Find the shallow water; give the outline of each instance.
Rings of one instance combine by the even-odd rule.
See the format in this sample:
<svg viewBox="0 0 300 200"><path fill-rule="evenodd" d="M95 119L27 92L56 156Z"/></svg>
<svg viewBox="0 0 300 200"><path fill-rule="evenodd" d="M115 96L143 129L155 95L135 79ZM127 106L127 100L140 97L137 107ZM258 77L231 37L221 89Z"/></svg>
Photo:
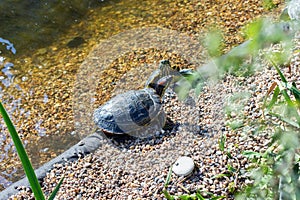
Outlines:
<svg viewBox="0 0 300 200"><path fill-rule="evenodd" d="M8 40L12 41L18 51L18 55L28 53L28 51L34 51L38 48L44 47L50 45L59 35L63 33L73 24L79 22L82 17L88 12L88 10L94 7L101 6L105 2L94 0L87 0L81 1L77 0L73 1L68 0L62 1L56 0L52 1L48 0L44 1L36 1L38 0L23 1L19 0L11 1L4 0L0 2L0 24L1 36Z"/></svg>
<svg viewBox="0 0 300 200"><path fill-rule="evenodd" d="M54 115L47 109L52 106L51 100L57 98L50 94L41 82L54 81L59 81L59 77L53 77L54 73L49 73L45 68L51 68L51 62L47 57L47 49L59 38L64 38L67 31L71 29L72 25L80 23L90 9L104 6L108 2L98 1L38 1L34 0L30 1L20 1L0 1L0 7L1 11L0 16L0 46L0 94L1 100L11 117L19 132L19 133L35 167L54 157L76 143L80 139L72 132L73 126L72 122L67 124L68 128L61 128L61 121L58 115L54 128L51 128L43 123L48 120L46 116ZM0 189L6 187L18 179L23 175L17 155L4 123L1 120L0 127L1 131L0 136ZM68 48L75 48L85 42L75 37L73 40L68 38L69 42L66 44ZM55 49L65 48L65 44L63 47L51 47ZM54 57L55 60L59 60L61 55ZM38 76L34 73L38 71ZM54 130L58 134L53 134Z"/></svg>
<svg viewBox="0 0 300 200"><path fill-rule="evenodd" d="M199 38L207 27L213 24L219 24L224 30L228 47L241 42L242 38L236 34L238 28L252 18L256 17L263 12L259 1L248 2L244 5L235 1L228 1L243 7L236 9L229 4L223 5L216 1L164 1L156 0L138 1L132 0L122 1L118 0L96 1L39 1L32 0L24 2L17 0L12 3L8 1L0 1L0 9L5 11L0 13L0 38L3 45L0 45L0 98L13 120L25 145L34 166L37 167L59 154L77 142L81 138L89 134L94 127L86 124L82 118L89 122L92 110L85 111L88 103L91 108L107 100L121 77L133 67L140 66L152 67L162 59L170 59L174 66L186 67L203 64L204 60L197 60L198 56L202 55L195 46L184 47L184 43L191 44L195 41L199 43ZM5 126L1 120L0 125L0 187L4 188L21 177L23 173L19 161ZM80 102L76 96L79 89L87 89L76 85L81 83L78 78L83 80L87 79L97 94L87 102ZM93 79L93 64L98 69L102 69L101 79ZM169 42L165 44L154 40L160 33L164 33ZM152 40L140 42L142 33L154 33L154 35L145 37ZM93 57L103 56L100 63L93 62ZM145 77L136 76L135 82L143 82ZM231 22L229 28L223 25L224 21ZM151 48L151 44L160 44L158 51L158 46ZM82 132L78 132L76 127L83 127ZM257 11L252 13L247 11L250 9ZM253 8L254 4L258 6L257 10ZM84 69L88 69L88 74L84 73ZM125 46L130 48L123 52ZM182 39L188 38L189 43ZM128 43L123 46L122 41ZM75 118L73 112L75 106ZM196 61L189 58L196 58Z"/></svg>

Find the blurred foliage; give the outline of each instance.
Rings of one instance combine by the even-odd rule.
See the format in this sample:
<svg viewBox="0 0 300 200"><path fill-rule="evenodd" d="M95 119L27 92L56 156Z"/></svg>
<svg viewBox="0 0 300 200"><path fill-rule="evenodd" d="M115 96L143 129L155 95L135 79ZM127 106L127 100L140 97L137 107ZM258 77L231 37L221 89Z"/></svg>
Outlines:
<svg viewBox="0 0 300 200"><path fill-rule="evenodd" d="M300 198L299 165L299 137L297 132L277 127L272 139L272 142L267 150L263 153L248 151L246 151L242 154L248 158L253 162L248 169L249 173L249 177L253 180L253 183L248 185L243 191L236 196L236 199L293 199L295 200Z"/></svg>
<svg viewBox="0 0 300 200"><path fill-rule="evenodd" d="M249 177L253 180L253 184L248 185L243 192L237 195L237 199L294 199L292 200L300 199L300 182L299 178L300 174L299 161L300 156L299 151L299 135L300 121L299 110L300 92L296 87L295 83L289 83L286 78L277 65L280 61L276 63L271 60L270 61L280 76L281 81L275 80L271 85L264 100L264 104L263 108L265 117L268 115L277 118L282 122L282 126L273 125L275 132L272 137L272 141L269 145L269 147L266 152L262 153L254 152L244 152L243 154L252 161L252 166L248 168L250 175ZM273 117L264 119L267 121L272 122ZM271 99L268 102L268 98L271 93L273 94Z"/></svg>
<svg viewBox="0 0 300 200"><path fill-rule="evenodd" d="M300 103L300 91L296 87L296 82L289 83L284 75L280 70L278 66L273 62L272 62L280 77L282 81L276 80L278 81L274 80L274 81L269 89L267 94L265 97L264 102L265 114L269 114L274 116L287 123L295 128L300 128L299 101ZM267 97L273 92L272 98L270 102L267 102Z"/></svg>
<svg viewBox="0 0 300 200"><path fill-rule="evenodd" d="M273 0L263 0L263 5L264 9L269 10L270 10L276 7L275 2L274 4Z"/></svg>
<svg viewBox="0 0 300 200"><path fill-rule="evenodd" d="M291 40L294 34L294 30L289 30L290 26L288 22L274 22L268 18L262 18L264 19L259 19L251 23L244 28L243 31L246 41L242 44L234 48L226 54L216 59L215 61L221 73L225 73L228 72L232 74L240 76L240 75L245 76L252 75L252 73L244 73L247 72L255 72L255 64L261 64L254 62L259 62L255 59L261 50L268 47L272 44L276 44L280 43L284 46L284 50L288 51L292 48L292 44Z"/></svg>
<svg viewBox="0 0 300 200"><path fill-rule="evenodd" d="M279 44L280 49L273 51L272 50L263 52L263 58L273 66L277 72L281 80L274 80L265 96L263 110L265 116L270 116L264 119L266 124L272 124L274 117L281 121L281 125L279 128L277 124L273 124L273 128L276 130L272 137L272 141L269 146L266 152L244 152L243 154L252 161L252 165L248 168L249 178L254 182L248 185L241 193L236 196L236 199L300 199L299 164L299 137L300 119L299 112L300 92L296 87L296 82L289 83L287 79L281 71L280 66L285 66L289 64L293 49L292 38L293 33L281 32L277 30L285 30L283 24L277 23L274 27L272 23L268 24L264 20L260 20L249 27L247 31L248 38L254 40L250 49L264 49L266 44ZM269 38L267 38L260 33L264 33ZM268 100L271 94L273 94L270 100ZM264 27L271 27L269 30ZM263 124L258 125L263 127Z"/></svg>
<svg viewBox="0 0 300 200"><path fill-rule="evenodd" d="M241 193L236 196L236 199L300 199L299 164L299 137L300 119L299 112L300 92L296 87L296 82L289 83L281 70L279 66L284 66L289 63L293 48L291 35L277 30L285 30L283 25L278 23L273 26L271 23L266 25L266 21L260 20L254 24L247 30L247 34L250 39L254 38L250 49L263 49L266 44L279 44L280 49L276 51L267 51L263 53L263 57L275 68L281 80L274 80L265 97L263 106L264 116L270 116L266 119L266 123L272 124L272 117L278 118L282 125L279 128L277 123L272 126L276 130L272 137L272 141L269 145L268 150L262 153L258 152L244 152L243 154L252 161L252 165L248 168L249 176L253 183L248 185ZM268 101L270 94L273 94L271 99ZM272 27L266 30L265 27ZM263 32L265 36L261 34Z"/></svg>
<svg viewBox="0 0 300 200"><path fill-rule="evenodd" d="M212 58L221 56L224 48L225 46L223 42L222 43L223 39L221 31L215 28L213 30L209 31L209 32L203 40L204 45L207 50L210 57L212 57Z"/></svg>
<svg viewBox="0 0 300 200"><path fill-rule="evenodd" d="M236 93L231 96L227 98L225 97L226 99L224 109L226 117L226 125L230 127L233 130L243 127L245 122L244 115L244 109L248 100L249 100L250 96L251 96L249 92L239 92L241 93Z"/></svg>
<svg viewBox="0 0 300 200"><path fill-rule="evenodd" d="M254 134L259 134L265 131L271 126L274 131L267 150L263 152L246 151L242 154L249 159L250 163L247 169L247 173L242 174L251 182L236 195L236 199L291 199L295 200L300 199L299 160L300 156L299 152L300 106L300 92L295 82L289 82L282 71L282 67L289 67L291 56L294 51L293 39L297 31L299 31L299 22L293 21L277 21L267 18L261 18L247 25L243 30L246 41L242 44L234 48L222 56L222 33L218 31L214 30L203 40L210 56L212 61L208 64L201 67L210 67L211 70L197 69L188 81L197 94L199 94L204 84L211 79L221 78L227 74L231 74L237 76L250 76L256 71L264 67L269 63L278 73L280 80L271 80L269 88L264 100L262 110L263 115L259 119L251 120L244 116L244 107L250 96L247 92L235 94L228 98L224 108L227 122L227 126L233 130L238 129L248 133L247 126L255 127ZM267 9L271 9L276 5L270 0L264 0L264 4ZM222 136L219 143L220 151L225 151L226 141Z"/></svg>

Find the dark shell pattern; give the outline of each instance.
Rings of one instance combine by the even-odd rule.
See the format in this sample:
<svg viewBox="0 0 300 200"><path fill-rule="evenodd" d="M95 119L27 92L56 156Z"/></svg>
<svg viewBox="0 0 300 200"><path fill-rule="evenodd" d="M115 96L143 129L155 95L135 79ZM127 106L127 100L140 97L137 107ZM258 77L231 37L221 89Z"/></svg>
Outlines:
<svg viewBox="0 0 300 200"><path fill-rule="evenodd" d="M94 115L94 121L103 131L114 134L128 134L134 136L143 138L149 136L149 132L147 130L148 127L151 127L151 132L155 134L155 130L161 130L161 129L165 123L165 115L162 109L162 104L160 98L160 96L156 94L155 90L151 88L147 88L140 90L132 90L122 94L116 96L102 106L95 110Z"/></svg>

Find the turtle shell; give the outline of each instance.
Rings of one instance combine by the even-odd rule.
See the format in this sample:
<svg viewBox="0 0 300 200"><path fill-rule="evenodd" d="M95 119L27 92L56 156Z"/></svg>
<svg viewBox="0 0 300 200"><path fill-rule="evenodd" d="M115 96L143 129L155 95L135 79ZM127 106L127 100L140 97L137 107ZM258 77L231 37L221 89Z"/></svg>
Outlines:
<svg viewBox="0 0 300 200"><path fill-rule="evenodd" d="M128 134L137 137L148 137L150 128L152 133L157 132L154 130L161 130L165 123L165 115L162 109L162 104L159 96L154 89L150 88L146 88L141 90L132 90L114 97L109 101L94 111L94 120L97 126L103 131L107 133L116 134Z"/></svg>

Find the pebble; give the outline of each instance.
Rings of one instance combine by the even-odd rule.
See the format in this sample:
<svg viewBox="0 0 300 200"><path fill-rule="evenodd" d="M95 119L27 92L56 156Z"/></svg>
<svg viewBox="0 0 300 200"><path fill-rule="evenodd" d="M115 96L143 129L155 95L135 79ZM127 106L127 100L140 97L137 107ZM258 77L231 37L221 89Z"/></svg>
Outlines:
<svg viewBox="0 0 300 200"><path fill-rule="evenodd" d="M195 167L195 166L194 162L192 158L185 156L181 156L183 157L179 157L173 165L172 168L172 170L176 175L181 176L186 176L192 173Z"/></svg>

